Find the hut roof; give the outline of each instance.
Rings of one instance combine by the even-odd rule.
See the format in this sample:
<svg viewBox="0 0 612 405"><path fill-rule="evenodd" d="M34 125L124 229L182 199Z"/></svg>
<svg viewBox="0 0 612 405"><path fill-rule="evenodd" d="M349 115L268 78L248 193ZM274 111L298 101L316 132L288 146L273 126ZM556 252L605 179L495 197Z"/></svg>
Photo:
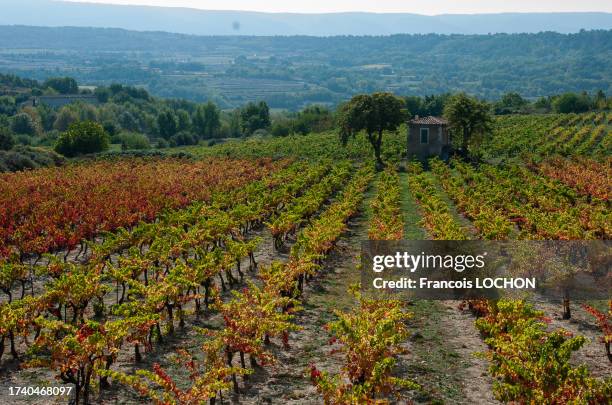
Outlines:
<svg viewBox="0 0 612 405"><path fill-rule="evenodd" d="M447 125L448 121L443 118L431 116L423 117L416 116L415 118L409 121L410 124L441 125Z"/></svg>

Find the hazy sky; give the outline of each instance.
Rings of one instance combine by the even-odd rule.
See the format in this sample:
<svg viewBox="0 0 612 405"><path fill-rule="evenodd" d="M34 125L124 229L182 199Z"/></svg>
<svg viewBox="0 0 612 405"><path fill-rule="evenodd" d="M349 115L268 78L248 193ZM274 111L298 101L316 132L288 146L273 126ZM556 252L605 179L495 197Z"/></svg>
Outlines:
<svg viewBox="0 0 612 405"><path fill-rule="evenodd" d="M305 1L285 0L225 0L221 1L209 0L67 0L72 1L105 3L187 7L216 10L244 10L274 12L301 12L306 13L352 11L389 12L403 12L423 14L464 13L530 12L599 11L612 12L612 0L480 0L322 0L309 0Z"/></svg>

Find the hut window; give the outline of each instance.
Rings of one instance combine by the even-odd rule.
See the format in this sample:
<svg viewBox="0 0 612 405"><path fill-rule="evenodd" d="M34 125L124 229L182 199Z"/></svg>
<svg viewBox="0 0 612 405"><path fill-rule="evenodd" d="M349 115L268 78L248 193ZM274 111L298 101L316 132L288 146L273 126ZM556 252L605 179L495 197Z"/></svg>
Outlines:
<svg viewBox="0 0 612 405"><path fill-rule="evenodd" d="M421 128L420 131L420 143L423 144L428 144L429 142L429 128Z"/></svg>

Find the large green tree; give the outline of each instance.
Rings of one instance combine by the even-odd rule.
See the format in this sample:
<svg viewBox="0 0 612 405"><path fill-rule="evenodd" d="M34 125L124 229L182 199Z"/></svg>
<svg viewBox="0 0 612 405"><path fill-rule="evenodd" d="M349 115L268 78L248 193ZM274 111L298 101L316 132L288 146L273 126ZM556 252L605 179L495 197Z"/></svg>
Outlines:
<svg viewBox="0 0 612 405"><path fill-rule="evenodd" d="M406 117L406 113L404 109L404 101L390 93L375 93L371 95L358 95L354 97L347 103L340 107L338 115L338 122L340 139L343 144L347 143L348 139L361 132L365 133L368 140L373 148L378 169L385 167L381 157L381 150L384 131L396 131L399 126L403 123Z"/></svg>
<svg viewBox="0 0 612 405"><path fill-rule="evenodd" d="M528 100L524 99L519 93L513 92L505 93L500 100L494 104L495 113L500 115L507 114L512 114L521 112L522 109L529 104Z"/></svg>
<svg viewBox="0 0 612 405"><path fill-rule="evenodd" d="M587 93L580 94L570 93L565 93L555 98L552 104L555 111L559 113L580 113L588 111L591 107L591 101Z"/></svg>
<svg viewBox="0 0 612 405"><path fill-rule="evenodd" d="M16 134L24 134L33 136L38 133L38 129L36 123L29 114L24 112L16 115L12 118L12 131Z"/></svg>
<svg viewBox="0 0 612 405"><path fill-rule="evenodd" d="M9 128L4 127L0 126L0 150L9 150L14 146L15 142L13 135Z"/></svg>
<svg viewBox="0 0 612 405"><path fill-rule="evenodd" d="M198 107L192 119L194 130L196 131L197 135L204 139L212 138L216 136L220 128L221 124L219 111L215 104L209 102L206 104Z"/></svg>
<svg viewBox="0 0 612 405"><path fill-rule="evenodd" d="M191 118L189 114L186 110L180 109L176 111L177 123L177 128L178 132L185 131L190 131L192 126L192 123Z"/></svg>
<svg viewBox="0 0 612 405"><path fill-rule="evenodd" d="M168 111L163 112L157 117L157 121L159 129L159 133L161 137L167 140L176 134L178 129L178 124L176 116L173 112L168 110Z"/></svg>
<svg viewBox="0 0 612 405"><path fill-rule="evenodd" d="M63 107L58 113L54 122L53 127L59 131L66 131L71 125L79 120L77 113L67 107Z"/></svg>
<svg viewBox="0 0 612 405"><path fill-rule="evenodd" d="M100 124L90 121L72 123L67 131L61 134L55 147L55 151L65 156L71 157L83 154L100 152L109 149L109 137Z"/></svg>
<svg viewBox="0 0 612 405"><path fill-rule="evenodd" d="M78 85L75 79L68 77L62 77L60 78L50 78L45 81L43 85L45 87L51 88L55 90L61 94L76 94L79 92Z"/></svg>
<svg viewBox="0 0 612 405"><path fill-rule="evenodd" d="M248 103L241 111L241 128L243 133L248 136L260 129L265 129L269 128L271 124L270 117L269 108L266 102L263 101L258 103Z"/></svg>
<svg viewBox="0 0 612 405"><path fill-rule="evenodd" d="M444 115L449 123L449 128L453 136L461 138L461 148L463 153L467 154L470 141L474 135L484 135L491 130L492 119L490 111L490 106L485 102L469 96L464 93L460 93L451 97L444 107Z"/></svg>

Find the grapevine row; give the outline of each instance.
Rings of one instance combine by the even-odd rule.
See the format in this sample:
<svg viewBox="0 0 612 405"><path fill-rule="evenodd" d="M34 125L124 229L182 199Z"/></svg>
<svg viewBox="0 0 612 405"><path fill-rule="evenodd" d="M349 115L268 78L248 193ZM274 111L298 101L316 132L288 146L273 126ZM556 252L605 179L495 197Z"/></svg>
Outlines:
<svg viewBox="0 0 612 405"><path fill-rule="evenodd" d="M546 161L535 167L538 170L545 176L558 180L570 187L575 189L582 194L608 201L611 193L609 179L612 178L612 161L601 163L585 159L581 159L571 160L559 158L554 158Z"/></svg>
<svg viewBox="0 0 612 405"><path fill-rule="evenodd" d="M490 362L490 373L495 378L494 391L497 399L506 402L529 403L566 403L570 402L589 403L601 403L612 394L612 383L609 379L599 380L589 376L585 366L575 367L570 365L570 356L587 341L583 336L568 337L567 332L560 330L548 332L542 313L534 310L530 305L521 300L506 300L494 301L472 300L461 305L468 306L479 318L476 323L490 349L487 355ZM433 169L441 179L452 179L452 174L446 165L436 161L432 162ZM600 312L593 311L605 332L608 322ZM442 239L453 239L455 235L451 233L438 232L435 237ZM448 181L449 188L453 186L452 181ZM604 331L603 342L607 336ZM420 184L413 180L413 184Z"/></svg>
<svg viewBox="0 0 612 405"><path fill-rule="evenodd" d="M165 313L168 319L167 328L170 334L175 326L173 320L175 311L179 318L179 325L184 324L184 304L195 299L197 307L201 296L197 290L202 284L208 291L210 278L221 271L229 272L238 252L232 251L231 245L241 246L241 242L228 238L220 240L205 230L215 230L219 223L208 216L187 231L180 225L172 232L167 228L161 235L172 235L163 241L176 244L172 245L157 244L157 239L151 243L143 258L140 254L140 249L134 247L128 251L128 256L119 256L117 267L109 256L104 261L96 254L88 267L54 261L47 267L50 273L57 272L57 278L49 287L47 292L36 298L28 297L0 307L3 320L1 334L9 337L13 353L15 335L20 334L26 337L33 326L36 338L35 347L51 349L52 357L58 363L37 364L35 360L31 365L46 365L53 369L63 369L66 361L75 361L73 356L56 356L76 337L81 344L90 337L79 338L80 333L91 332L98 339L111 338L106 332L111 325L114 330L122 326L122 333L115 331L110 353L88 358L77 371L60 375L64 381L76 384L78 393L84 388L86 398L93 365L98 365L104 358L105 370L109 369L120 346L126 341L134 345L136 359L140 358L139 347L151 348L153 334L162 339L159 321ZM108 321L102 324L85 319L85 311L91 300L100 302L109 289L102 281L104 266L108 275L118 283L129 285L129 299L124 301L124 294L110 310ZM285 187L285 195L272 192L269 196L251 201L247 205L275 210L281 202L290 200L297 190L292 187ZM57 321L50 321L38 315L51 314L57 317ZM66 316L65 308L70 308L74 315L70 323ZM226 245L229 256L213 245ZM94 313L104 309L104 305L93 305ZM66 339L50 341L59 335L66 334ZM155 273L148 279L147 271L151 266ZM61 309L63 303L65 312L62 320ZM302 178L312 177L312 170ZM203 241L214 241L208 247ZM144 282L139 279L144 271ZM298 180L294 185L304 183ZM83 381L82 375L89 376Z"/></svg>
<svg viewBox="0 0 612 405"><path fill-rule="evenodd" d="M345 221L354 213L370 175L362 170L359 177L349 183L337 200L308 227L301 232L298 238L304 250L293 249L289 263L274 262L267 270L262 268L263 289L251 284L244 291L234 293L234 298L226 305L217 299L216 307L223 315L225 326L221 331L204 331L212 338L204 344L203 349L206 355L205 365L201 368L197 367L193 358L187 352L181 355L192 372L192 387L186 391L172 389L175 385L168 375L157 366L153 372L141 372L134 376L128 376L115 372L107 372L106 374L137 389L140 394L148 397L159 403L163 403L163 399L175 403L187 403L194 400L199 401L209 400L213 402L219 396L219 392L233 387L238 390L237 376L241 375L246 379L251 371L246 366L245 357L247 353L252 367L258 367L276 361L266 348L266 343L271 337L281 336L287 345L288 330L297 330L291 322L293 312L299 309L297 290L292 288L287 291L279 284L279 280L296 285L303 274L289 272L290 268L311 269L316 263L307 263L315 258L307 253L311 248L317 252L317 260L332 247L330 243L342 234ZM322 237L311 241L309 235L316 231L322 232ZM240 366L234 366L232 362L235 354L239 354ZM209 377L214 369L214 378ZM280 277L269 277L275 275Z"/></svg>
<svg viewBox="0 0 612 405"><path fill-rule="evenodd" d="M521 230L519 237L528 239L537 238L570 239L593 238L604 238L610 234L608 212L604 204L595 203L591 204L582 200L574 193L558 184L533 175L527 169L516 167L502 169L482 164L477 170L465 163L456 160L452 163L457 173L452 173L449 168L438 166L438 173L449 194L456 191L458 194L451 194L461 209L471 216L470 211L478 211L477 205L487 206L489 210L498 211L502 217L510 218ZM512 228L500 222L504 232L503 239L510 234Z"/></svg>
<svg viewBox="0 0 612 405"><path fill-rule="evenodd" d="M182 208L194 201L208 201L214 192L228 192L254 181L275 170L280 165L269 160L243 161L216 159L205 162L141 160L132 161L124 160L112 162L105 161L59 168L53 168L21 173L5 174L0 177L0 256L6 256L16 251L21 255L40 254L60 249L72 249L84 239L91 239L101 232L132 226L142 220L151 222L162 210Z"/></svg>
<svg viewBox="0 0 612 405"><path fill-rule="evenodd" d="M303 195L293 200L288 207L270 221L268 226L275 240L275 248L281 248L289 233L294 233L302 224L305 221L318 211L321 206L342 186L350 175L352 167L347 161L334 167L330 174L312 187Z"/></svg>
<svg viewBox="0 0 612 405"><path fill-rule="evenodd" d="M322 394L325 404L388 403L387 399L395 397L400 400L400 389L420 389L418 385L410 380L393 376L396 363L396 355L406 352L402 345L409 335L405 322L412 316L403 310L402 301L391 299L372 299L362 296L357 290L358 285L350 290L358 302L357 308L350 312L335 311L338 320L327 325L328 330L334 334L333 343L340 345L339 351L344 352L345 362L341 373L333 376L311 364L310 377L312 382ZM391 166L380 176L377 193L371 204L372 218L370 222L369 237L376 240L398 240L402 238L404 223L401 211L401 205L399 177Z"/></svg>
<svg viewBox="0 0 612 405"><path fill-rule="evenodd" d="M415 171L414 166L412 172L408 180L409 185L422 212L423 217L422 224L429 233L433 239L460 240L464 240L469 239L469 231L459 224L453 216L447 203L443 200L441 192L437 188L430 176L419 167Z"/></svg>
<svg viewBox="0 0 612 405"><path fill-rule="evenodd" d="M400 179L394 167L391 166L381 173L378 185L378 192L374 200L371 205L372 209L372 216L370 229L368 235L370 240L402 240L404 232L404 225L401 210Z"/></svg>

